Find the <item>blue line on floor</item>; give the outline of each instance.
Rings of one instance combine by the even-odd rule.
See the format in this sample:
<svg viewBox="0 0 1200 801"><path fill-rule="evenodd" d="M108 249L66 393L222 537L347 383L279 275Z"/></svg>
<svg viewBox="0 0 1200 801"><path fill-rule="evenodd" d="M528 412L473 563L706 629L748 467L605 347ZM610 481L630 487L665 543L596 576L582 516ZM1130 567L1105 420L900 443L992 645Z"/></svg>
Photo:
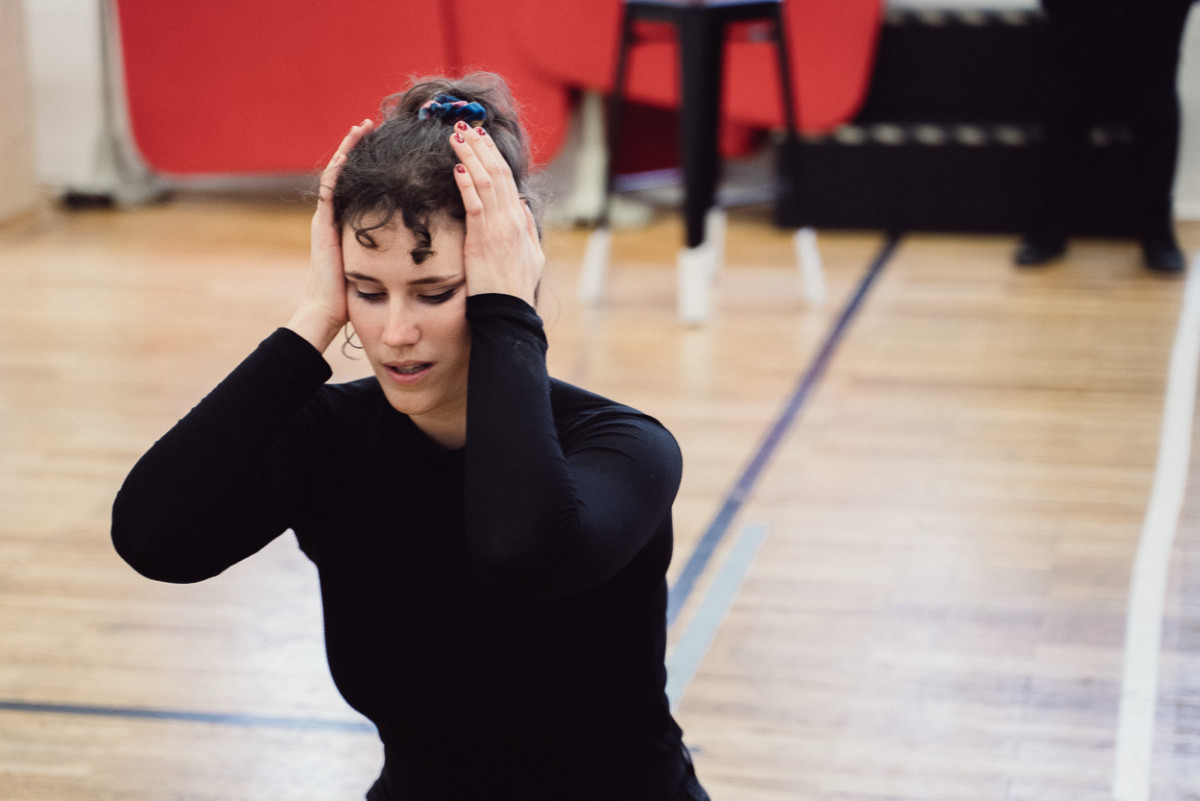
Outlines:
<svg viewBox="0 0 1200 801"><path fill-rule="evenodd" d="M668 626L672 625L694 589L695 585L759 477L764 467L785 435L825 370L835 350L873 283L890 258L900 239L899 234L889 234L881 249L862 278L856 292L847 303L816 355L802 376L779 416L769 430L754 456L737 481L726 495L722 506L699 541L670 591L667 614Z"/></svg>
<svg viewBox="0 0 1200 801"><path fill-rule="evenodd" d="M667 661L668 678L666 692L671 709L674 710L708 650L737 595L757 553L767 536L767 527L760 522L743 527L723 564L705 594L700 607L688 625Z"/></svg>
<svg viewBox="0 0 1200 801"><path fill-rule="evenodd" d="M329 730L375 734L376 728L367 722L306 718L295 718L159 709L19 702L11 701L0 701L0 711L161 720L254 727Z"/></svg>

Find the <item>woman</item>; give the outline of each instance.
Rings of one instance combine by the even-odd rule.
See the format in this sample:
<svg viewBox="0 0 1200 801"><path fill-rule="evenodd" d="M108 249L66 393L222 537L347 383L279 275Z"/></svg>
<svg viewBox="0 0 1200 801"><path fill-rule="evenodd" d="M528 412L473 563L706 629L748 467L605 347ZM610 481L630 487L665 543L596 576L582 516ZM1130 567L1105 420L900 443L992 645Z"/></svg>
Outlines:
<svg viewBox="0 0 1200 801"><path fill-rule="evenodd" d="M219 573L290 528L320 574L330 672L346 700L375 723L385 747L385 768L366 797L374 801L478 798L569 801L676 801L705 799L665 698L665 572L673 544L670 511L682 469L672 436L651 417L547 377L543 327L533 307L544 261L535 218L523 196L528 167L524 137L503 82L493 76L419 82L390 106L380 126L367 121L351 129L324 172L313 224L310 288L296 313L142 458L129 475L114 505L113 540L122 557L145 576L171 582L196 582ZM322 354L348 321L359 338L375 377L334 386Z"/></svg>

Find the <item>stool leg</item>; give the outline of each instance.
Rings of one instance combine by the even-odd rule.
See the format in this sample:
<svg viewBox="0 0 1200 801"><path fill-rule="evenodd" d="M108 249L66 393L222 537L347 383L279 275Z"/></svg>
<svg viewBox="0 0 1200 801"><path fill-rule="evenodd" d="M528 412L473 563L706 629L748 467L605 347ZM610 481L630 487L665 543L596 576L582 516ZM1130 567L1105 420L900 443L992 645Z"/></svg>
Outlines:
<svg viewBox="0 0 1200 801"><path fill-rule="evenodd" d="M711 243L706 242L694 247L684 247L677 256L677 273L678 315L681 322L691 325L698 325L707 321L711 314L712 298L712 278L714 270L714 252Z"/></svg>
<svg viewBox="0 0 1200 801"><path fill-rule="evenodd" d="M788 45L788 36L783 15L783 3L779 3L774 15L774 36L779 72L785 124L789 139L794 139L798 134L799 121L795 105Z"/></svg>
<svg viewBox="0 0 1200 801"><path fill-rule="evenodd" d="M574 187L564 203L567 219L574 224L597 223L603 215L607 201L608 171L608 153L603 93L596 90L588 90L583 93L577 117L579 132L579 150L574 169Z"/></svg>
<svg viewBox="0 0 1200 801"><path fill-rule="evenodd" d="M727 215L724 209L714 206L708 210L705 219L705 244L711 248L712 254L711 270L714 277L723 270L725 262L725 248L727 221Z"/></svg>
<svg viewBox="0 0 1200 801"><path fill-rule="evenodd" d="M610 215L612 194L614 183L614 163L620 135L621 113L624 94L628 53L633 39L633 21L627 7L623 13L612 93L608 106L607 122L605 135L607 155L604 173L604 188L596 228L589 238L585 251L578 290L578 296L581 302L588 304L595 303L602 295L609 264L611 245Z"/></svg>
<svg viewBox="0 0 1200 801"><path fill-rule="evenodd" d="M698 325L707 321L712 314L714 278L723 268L723 259L725 242L726 216L724 210L715 207L709 210L705 218L706 238L699 246L682 248L677 258L678 317L685 324Z"/></svg>
<svg viewBox="0 0 1200 801"><path fill-rule="evenodd" d="M680 145L685 187L685 215L687 230L687 248L697 248L705 239L704 224L706 214L713 205L719 170L718 131L723 65L723 24L712 20L704 8L698 8L684 15L680 28L681 71L681 122Z"/></svg>
<svg viewBox="0 0 1200 801"><path fill-rule="evenodd" d="M609 101L607 119L607 144L608 154L605 187L605 200L599 223L601 227L607 228L609 224L611 198L615 182L615 161L620 142L623 103L627 73L627 65L629 50L634 40L634 20L627 6L623 11L621 30L612 91Z"/></svg>
<svg viewBox="0 0 1200 801"><path fill-rule="evenodd" d="M597 302L603 293L610 258L611 244L611 230L606 227L596 227L589 236L585 249L578 288L578 299L587 305Z"/></svg>
<svg viewBox="0 0 1200 801"><path fill-rule="evenodd" d="M797 231L794 237L794 246L804 294L808 301L816 306L823 303L826 297L826 285L821 257L814 228L804 227ZM799 121L795 104L788 47L788 33L783 15L783 2L775 10L774 33L786 130L789 143L795 141L798 136ZM801 180L798 175L793 174L788 180ZM800 149L794 148L798 161ZM792 162L794 168L799 163Z"/></svg>
<svg viewBox="0 0 1200 801"><path fill-rule="evenodd" d="M686 243L678 258L678 311L681 321L688 324L701 324L711 315L712 280L716 270L714 244L706 238L706 223L709 211L714 205L719 167L718 132L723 66L724 27L702 8L685 13L679 26L681 92L680 131L679 144L684 175Z"/></svg>
<svg viewBox="0 0 1200 801"><path fill-rule="evenodd" d="M805 296L810 303L818 305L824 302L826 295L826 286L822 261L818 247L815 230L809 226L798 230L794 237L794 244L797 264L801 275L801 281Z"/></svg>

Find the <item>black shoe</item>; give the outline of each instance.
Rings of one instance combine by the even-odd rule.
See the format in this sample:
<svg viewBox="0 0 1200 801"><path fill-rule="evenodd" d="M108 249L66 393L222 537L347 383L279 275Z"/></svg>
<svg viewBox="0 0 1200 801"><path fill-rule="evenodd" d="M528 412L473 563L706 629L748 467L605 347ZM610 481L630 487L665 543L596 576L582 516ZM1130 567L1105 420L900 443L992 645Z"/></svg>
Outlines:
<svg viewBox="0 0 1200 801"><path fill-rule="evenodd" d="M1172 239L1145 239L1141 242L1144 261L1147 267L1152 270L1165 273L1183 273L1186 267L1184 255L1176 243Z"/></svg>
<svg viewBox="0 0 1200 801"><path fill-rule="evenodd" d="M1015 264L1021 266L1038 266L1051 261L1063 255L1066 250L1066 240L1061 238L1044 238L1026 237L1019 246L1014 255Z"/></svg>

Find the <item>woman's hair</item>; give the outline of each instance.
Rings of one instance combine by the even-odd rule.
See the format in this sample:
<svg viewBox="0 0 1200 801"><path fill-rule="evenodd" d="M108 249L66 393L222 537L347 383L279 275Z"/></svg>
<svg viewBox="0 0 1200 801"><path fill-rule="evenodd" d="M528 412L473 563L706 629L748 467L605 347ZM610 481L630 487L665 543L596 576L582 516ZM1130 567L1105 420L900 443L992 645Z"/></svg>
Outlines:
<svg viewBox="0 0 1200 801"><path fill-rule="evenodd" d="M510 91L501 77L488 73L475 73L456 80L440 77L418 79L407 91L388 97L383 104L383 121L350 152L333 194L334 221L339 228L349 227L360 244L371 249L379 247L372 233L391 224L397 215L418 240L412 256L418 264L433 253L429 227L440 216L464 222L465 211L453 171L458 161L448 140L457 117L419 116L420 109L439 94L449 94L462 101L479 103L487 112L482 124L512 170L519 193L529 201L527 184L529 179L529 148Z"/></svg>

